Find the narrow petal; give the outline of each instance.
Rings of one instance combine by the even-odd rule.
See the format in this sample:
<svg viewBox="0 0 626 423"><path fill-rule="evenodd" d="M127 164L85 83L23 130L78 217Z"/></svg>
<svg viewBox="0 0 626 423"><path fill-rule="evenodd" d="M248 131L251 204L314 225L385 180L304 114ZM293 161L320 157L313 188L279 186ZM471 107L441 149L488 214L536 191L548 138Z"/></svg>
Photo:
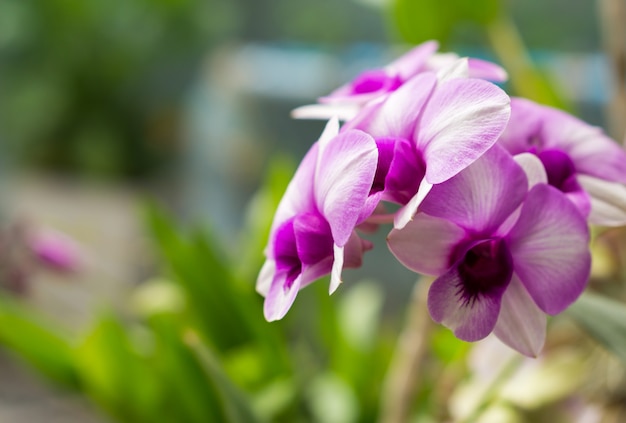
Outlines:
<svg viewBox="0 0 626 423"><path fill-rule="evenodd" d="M265 297L268 293L273 279L276 271L276 265L275 260L267 259L263 265L259 273L256 284L256 291L260 294Z"/></svg>
<svg viewBox="0 0 626 423"><path fill-rule="evenodd" d="M453 331L456 337L462 340L472 342L482 339L491 333L497 321L500 308L501 298L497 296L485 295L478 296L475 300L465 303L462 294L462 283L456 268L452 269L435 280L429 291L428 300L428 308L433 320L444 325Z"/></svg>
<svg viewBox="0 0 626 423"><path fill-rule="evenodd" d="M589 223L605 226L619 226L626 225L626 188L623 184L605 181L594 177L583 175L579 175L578 180L580 184L590 197L591 203L591 211L589 218Z"/></svg>
<svg viewBox="0 0 626 423"><path fill-rule="evenodd" d="M546 335L546 315L539 309L515 274L502 298L501 309L494 331L495 335L508 346L529 357L537 357L543 348Z"/></svg>
<svg viewBox="0 0 626 423"><path fill-rule="evenodd" d="M341 275L343 267L344 259L344 247L334 244L334 260L332 269L331 273L331 277L329 289L329 295L333 294L342 282Z"/></svg>
<svg viewBox="0 0 626 423"><path fill-rule="evenodd" d="M506 218L520 205L527 192L527 179L523 170L503 148L495 146L480 158L459 174L445 182L434 186L431 192L421 205L420 210L430 215L450 220L460 226L475 232L490 233L503 223Z"/></svg>
<svg viewBox="0 0 626 423"><path fill-rule="evenodd" d="M390 250L401 263L408 268L418 273L429 275L440 275L446 272L451 265L450 261L455 245L465 237L465 231L450 221L430 216L419 212L402 230L393 229L387 237L387 242Z"/></svg>
<svg viewBox="0 0 626 423"><path fill-rule="evenodd" d="M351 130L339 134L327 143L322 143L315 176L315 198L317 207L329 223L334 240L337 245L344 246L361 216L362 210L366 203L373 182L378 160L378 151L374 139L363 131Z"/></svg>
<svg viewBox="0 0 626 423"><path fill-rule="evenodd" d="M418 209L433 187L433 185L429 183L424 179L421 182L417 192L406 205L401 208L396 214L394 218L394 228L401 229L407 225L416 213Z"/></svg>
<svg viewBox="0 0 626 423"><path fill-rule="evenodd" d="M264 315L267 321L269 322L282 319L286 314L294 302L301 285L301 274L290 284L285 283L285 274L277 274L273 280L269 291L264 303Z"/></svg>
<svg viewBox="0 0 626 423"><path fill-rule="evenodd" d="M524 171L528 180L528 189L530 189L537 184L543 183L544 184L548 183L548 178L544 167L540 159L535 155L531 153L522 153L514 156L514 158L517 163Z"/></svg>
<svg viewBox="0 0 626 423"><path fill-rule="evenodd" d="M415 133L418 149L422 151L426 165L426 178L430 183L437 184L450 178L472 163L494 144L505 127L510 115L509 98L500 88L486 81L475 79L452 79L438 85L425 108Z"/></svg>
<svg viewBox="0 0 626 423"><path fill-rule="evenodd" d="M513 257L515 271L531 296L540 309L551 315L559 313L576 300L585 287L590 271L589 234L585 219L571 202L558 190L548 185L539 185L534 187L528 194L521 211L519 219L509 234L510 249Z"/></svg>
<svg viewBox="0 0 626 423"><path fill-rule="evenodd" d="M291 117L297 119L316 119L325 120L336 116L339 120L344 121L351 119L356 115L360 109L359 105L353 104L313 104L299 107L291 111Z"/></svg>

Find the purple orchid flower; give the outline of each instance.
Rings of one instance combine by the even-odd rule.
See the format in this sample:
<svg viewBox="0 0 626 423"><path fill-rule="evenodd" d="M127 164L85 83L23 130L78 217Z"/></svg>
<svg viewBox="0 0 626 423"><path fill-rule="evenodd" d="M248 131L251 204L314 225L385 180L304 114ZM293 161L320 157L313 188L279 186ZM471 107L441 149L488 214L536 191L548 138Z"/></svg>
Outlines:
<svg viewBox="0 0 626 423"><path fill-rule="evenodd" d="M392 230L388 238L390 250L405 266L417 272L438 277L429 290L428 307L434 320L452 329L457 337L466 341L476 341L484 338L493 331L505 344L528 356L536 356L542 348L546 332L546 314L558 314L576 300L583 290L590 272L589 234L585 220L571 201L555 188L544 183L537 183L529 190L527 177L522 169L503 148L496 145L472 165L446 182L434 187L420 207L420 212L403 230Z"/></svg>
<svg viewBox="0 0 626 423"><path fill-rule="evenodd" d="M423 72L436 71L448 67L460 58L454 53L437 54L438 45L437 41L428 41L414 48L384 68L367 70L356 76L353 80L337 89L327 96L318 99L319 104L300 107L293 111L292 115L297 118L329 119L333 116L338 116L343 120L348 120L355 116L366 103L386 96L397 89L416 75ZM470 77L480 78L503 83L508 77L507 73L499 66L493 63L478 59L470 58L468 62L468 73Z"/></svg>
<svg viewBox="0 0 626 423"><path fill-rule="evenodd" d="M264 315L268 321L281 319L288 311L295 299L298 290L327 274L331 274L329 293L335 292L341 281L341 271L343 267L356 267L360 265L363 252L371 247L368 242L360 239L353 229L371 214L378 201L379 194L370 192L379 155L373 138L362 131L354 130L339 133L338 119L333 119L328 124L319 141L313 145L303 160L288 187L277 209L271 229L269 245L266 249L266 261L257 280L257 291L265 296Z"/></svg>
<svg viewBox="0 0 626 423"><path fill-rule="evenodd" d="M509 97L498 87L484 80L463 77L467 74L467 60L462 59L438 74L427 71L416 76L382 101L370 103L353 119L344 125L344 129L354 128L362 130L374 136L379 152L379 161L372 191L380 191L383 200L404 206L391 218L398 229L406 225L432 187L449 179L471 164L494 144L507 124L509 116ZM371 217L370 222L383 222L390 217L377 215Z"/></svg>
<svg viewBox="0 0 626 423"><path fill-rule="evenodd" d="M75 241L64 234L50 229L37 229L29 236L28 243L30 248L35 258L43 265L49 268L57 271L70 273L78 271L82 264L83 258L81 253L81 249Z"/></svg>
<svg viewBox="0 0 626 423"><path fill-rule="evenodd" d="M618 226L626 224L626 152L615 142L603 133L601 129L590 125L562 111L520 98L514 98L511 102L511 118L498 143L505 147L511 154L530 152L537 155L545 167L550 184L563 192L592 223L607 226Z"/></svg>

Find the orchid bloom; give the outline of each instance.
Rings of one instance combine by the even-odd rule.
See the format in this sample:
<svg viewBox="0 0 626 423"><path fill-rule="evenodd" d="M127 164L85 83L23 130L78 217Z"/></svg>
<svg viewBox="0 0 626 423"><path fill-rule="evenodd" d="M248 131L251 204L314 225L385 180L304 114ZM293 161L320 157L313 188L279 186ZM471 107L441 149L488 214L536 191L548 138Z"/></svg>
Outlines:
<svg viewBox="0 0 626 423"><path fill-rule="evenodd" d="M51 269L69 273L77 271L82 266L82 258L81 249L75 241L66 235L51 229L37 229L31 235L28 241L29 246L34 256L42 264Z"/></svg>
<svg viewBox="0 0 626 423"><path fill-rule="evenodd" d="M437 54L438 45L437 41L428 41L414 48L383 68L367 70L359 74L351 81L335 90L327 96L318 99L319 104L300 107L293 111L292 115L297 118L327 119L336 115L345 120L352 118L367 103L385 96L397 89L416 75L423 72L434 71L444 68L460 58L454 53ZM468 58L469 76L503 83L508 77L504 69L493 63L478 59Z"/></svg>
<svg viewBox="0 0 626 423"><path fill-rule="evenodd" d="M591 223L608 226L618 226L626 224L626 152L615 142L603 133L601 129L590 125L562 111L520 98L514 98L511 102L511 120L498 142L512 154L530 152L537 155L545 167L550 184L565 193L568 198L575 203L581 212L588 217Z"/></svg>
<svg viewBox="0 0 626 423"><path fill-rule="evenodd" d="M356 267L360 265L363 252L371 246L365 241L360 239L353 229L371 214L378 201L379 194L370 192L376 169L378 154L373 138L362 131L352 130L339 133L338 119L332 119L327 125L319 141L313 145L301 163L278 206L271 229L269 245L266 249L266 261L257 280L257 291L265 296L264 313L268 321L281 319L288 311L295 299L298 290L326 274L331 274L330 293L336 290L341 281L341 271L343 267Z"/></svg>
<svg viewBox="0 0 626 423"><path fill-rule="evenodd" d="M507 345L528 356L536 356L542 348L546 333L546 314L558 314L576 300L583 290L590 272L589 234L586 222L573 203L554 187L544 183L536 183L530 188L525 172L504 149L497 145L458 175L434 187L420 207L420 211L403 230L392 230L388 238L389 249L407 267L417 272L437 277L429 289L428 308L433 319L453 330L457 337L466 341L476 341L484 338L492 332Z"/></svg>
<svg viewBox="0 0 626 423"><path fill-rule="evenodd" d="M462 59L439 73L425 72L416 76L382 101L370 103L356 117L345 124L344 129L352 128L361 129L374 137L379 151L379 160L373 190L382 192L381 199L404 206L392 217L396 228L402 228L412 218L421 202L433 186L449 179L471 164L494 144L505 127L509 117L509 98L500 88L486 81L467 77L467 60ZM373 216L370 222L377 219L381 222L389 217Z"/></svg>

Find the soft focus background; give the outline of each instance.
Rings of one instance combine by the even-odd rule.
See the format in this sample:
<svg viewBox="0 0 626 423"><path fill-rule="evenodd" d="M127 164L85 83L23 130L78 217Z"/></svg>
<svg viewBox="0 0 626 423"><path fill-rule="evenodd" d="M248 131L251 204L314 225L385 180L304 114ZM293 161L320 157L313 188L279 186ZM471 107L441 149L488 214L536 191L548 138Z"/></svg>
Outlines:
<svg viewBox="0 0 626 423"><path fill-rule="evenodd" d="M0 0L0 283L0 341L7 347L0 352L0 421L40 422L253 421L241 399L251 397L252 411L269 421L357 422L377 420L384 376L416 277L394 260L384 247L384 234L377 235L379 247L368 255L363 269L345 272L346 283L333 298L327 298L324 285L304 291L284 323L268 324L263 320L261 299L252 291L271 214L298 161L320 134L324 122L291 120L289 111L331 91L364 69L382 66L418 42L437 38L445 51L489 59L506 66L514 79L504 87L510 92L562 107L621 138L624 129L605 114L615 92L610 60L603 52L603 0L450 1L428 0ZM581 340L578 348L564 348L582 336L568 319L555 320L545 360L521 364L481 399L496 421L599 421L597 415L624 417L624 369L614 358ZM472 349L443 330L433 328L432 369L417 391L411 413L422 421L469 420L475 395L486 379L484 357L508 355L487 342ZM623 232L611 231L600 245L595 277L600 281L624 274ZM53 250L52 257L32 246L43 238ZM519 376L523 378L506 389L507 380ZM588 383L587 373L601 376ZM519 366L531 367L520 376Z"/></svg>

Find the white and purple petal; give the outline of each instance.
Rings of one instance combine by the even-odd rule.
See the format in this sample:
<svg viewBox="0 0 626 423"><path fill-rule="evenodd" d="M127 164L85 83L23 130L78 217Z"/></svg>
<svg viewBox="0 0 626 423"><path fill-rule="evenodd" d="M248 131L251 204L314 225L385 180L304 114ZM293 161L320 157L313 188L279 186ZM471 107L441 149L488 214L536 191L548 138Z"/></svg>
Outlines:
<svg viewBox="0 0 626 423"><path fill-rule="evenodd" d="M390 250L397 259L405 266L413 271L427 275L440 275L444 273L450 268L453 252L459 242L464 239L466 232L460 227L448 220L430 216L423 213L418 213L411 222L409 222L402 230L393 229L387 237L387 242Z"/></svg>
<svg viewBox="0 0 626 423"><path fill-rule="evenodd" d="M420 210L430 215L449 220L470 231L477 233L491 234L521 204L526 194L528 185L526 175L522 169L507 152L496 144L480 158L464 170L446 182L434 186L420 207Z"/></svg>
<svg viewBox="0 0 626 423"><path fill-rule="evenodd" d="M521 211L520 216L510 233L508 239L516 273L539 308L545 312L553 315L559 313L576 300L585 288L590 271L589 232L584 218L575 206L557 189L548 185L539 184L535 186L528 194Z"/></svg>
<svg viewBox="0 0 626 423"><path fill-rule="evenodd" d="M484 338L491 333L495 326L500 312L501 302L501 295L481 295L467 302L463 289L463 282L457 268L453 268L435 280L430 288L428 296L428 309L434 321L442 324L452 330L457 338L470 342L477 341Z"/></svg>
<svg viewBox="0 0 626 423"><path fill-rule="evenodd" d="M450 178L472 163L494 144L504 129L508 121L510 112L509 97L498 87L488 82L477 79L461 79L449 79L438 85L431 95L429 100L422 113L419 124L416 128L414 136L418 150L422 152L426 167L426 180L433 184L438 184Z"/></svg>
<svg viewBox="0 0 626 423"><path fill-rule="evenodd" d="M315 175L314 197L317 208L328 222L335 243L339 246L344 246L364 213L363 209L366 205L375 176L378 159L378 151L374 139L366 133L356 130L349 130L341 133L327 142L320 140L320 150ZM367 203L370 214L377 204Z"/></svg>
<svg viewBox="0 0 626 423"><path fill-rule="evenodd" d="M541 351L545 342L547 321L545 313L539 309L515 273L502 298L500 313L493 333L508 346L529 357L537 357Z"/></svg>
<svg viewBox="0 0 626 423"><path fill-rule="evenodd" d="M588 219L590 223L605 226L619 226L626 225L626 186L622 184L608 181L585 175L579 175L578 180L582 187L589 195L591 203L591 211Z"/></svg>

